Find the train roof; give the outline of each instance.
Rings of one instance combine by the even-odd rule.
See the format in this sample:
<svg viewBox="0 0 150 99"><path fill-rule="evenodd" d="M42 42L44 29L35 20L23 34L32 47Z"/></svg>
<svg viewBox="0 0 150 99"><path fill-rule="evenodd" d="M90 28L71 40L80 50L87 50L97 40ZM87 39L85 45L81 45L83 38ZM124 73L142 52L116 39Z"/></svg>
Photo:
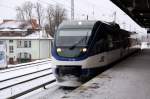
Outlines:
<svg viewBox="0 0 150 99"><path fill-rule="evenodd" d="M96 21L64 21L60 24L59 29L70 28L92 28Z"/></svg>
<svg viewBox="0 0 150 99"><path fill-rule="evenodd" d="M80 20L82 21L78 20L71 20L69 21L64 21L60 24L58 29L72 28L93 28L93 27L96 22L100 22L108 25L114 25L114 24L110 22L110 23L102 21L96 20Z"/></svg>

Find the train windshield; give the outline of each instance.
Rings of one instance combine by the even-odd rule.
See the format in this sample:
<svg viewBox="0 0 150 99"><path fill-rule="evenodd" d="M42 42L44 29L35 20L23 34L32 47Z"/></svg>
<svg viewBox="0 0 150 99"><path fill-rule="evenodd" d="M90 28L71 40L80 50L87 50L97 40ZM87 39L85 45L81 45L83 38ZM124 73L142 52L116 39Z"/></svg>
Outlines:
<svg viewBox="0 0 150 99"><path fill-rule="evenodd" d="M60 46L73 47L80 47L78 46L83 47L87 46L88 40L91 34L91 30L93 29L61 29L63 30L59 30L56 36L56 46Z"/></svg>

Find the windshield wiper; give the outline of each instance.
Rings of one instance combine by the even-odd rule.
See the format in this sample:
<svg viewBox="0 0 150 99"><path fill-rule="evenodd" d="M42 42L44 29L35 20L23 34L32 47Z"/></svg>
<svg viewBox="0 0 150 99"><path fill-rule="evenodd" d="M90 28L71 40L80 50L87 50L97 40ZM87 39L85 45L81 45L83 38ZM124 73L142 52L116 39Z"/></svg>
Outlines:
<svg viewBox="0 0 150 99"><path fill-rule="evenodd" d="M87 35L79 40L78 42L73 45L68 49L73 50L76 46L84 41L86 42L88 38L88 33L87 31Z"/></svg>

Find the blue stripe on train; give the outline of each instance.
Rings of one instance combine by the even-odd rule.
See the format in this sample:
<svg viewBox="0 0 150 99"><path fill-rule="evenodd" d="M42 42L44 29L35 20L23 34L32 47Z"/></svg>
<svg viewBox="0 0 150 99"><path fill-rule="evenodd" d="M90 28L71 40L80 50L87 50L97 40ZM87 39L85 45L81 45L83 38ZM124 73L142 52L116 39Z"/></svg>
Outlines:
<svg viewBox="0 0 150 99"><path fill-rule="evenodd" d="M106 69L108 67L106 66L101 66L93 68L82 69L81 72L81 76L94 76L100 73Z"/></svg>
<svg viewBox="0 0 150 99"><path fill-rule="evenodd" d="M82 56L75 58L69 58L58 56L58 54L57 54L55 49L51 49L53 50L50 52L52 52L52 56L57 60L64 61L80 61L86 59L88 57L88 53Z"/></svg>

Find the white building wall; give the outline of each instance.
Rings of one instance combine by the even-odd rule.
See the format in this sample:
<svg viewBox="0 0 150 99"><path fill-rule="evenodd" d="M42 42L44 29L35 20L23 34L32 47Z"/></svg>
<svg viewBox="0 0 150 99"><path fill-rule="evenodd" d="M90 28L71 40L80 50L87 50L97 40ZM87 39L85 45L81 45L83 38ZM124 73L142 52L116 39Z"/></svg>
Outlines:
<svg viewBox="0 0 150 99"><path fill-rule="evenodd" d="M13 42L9 42L9 40L3 40L6 41L6 47L7 45L6 49L6 53L7 61L9 61L9 58L13 58L15 62L16 60L16 47L17 49L16 42L17 44L16 40L13 40ZM9 46L13 46L13 50L14 49L13 53L10 53Z"/></svg>
<svg viewBox="0 0 150 99"><path fill-rule="evenodd" d="M39 40L32 40L31 43L31 50L32 56L31 54L32 59L40 59L39 54Z"/></svg>
<svg viewBox="0 0 150 99"><path fill-rule="evenodd" d="M33 40L32 43L32 58L35 59L41 59L48 58L52 55L50 55L51 48L50 45L51 47L50 43L51 45L50 40L46 40L42 39L40 40Z"/></svg>
<svg viewBox="0 0 150 99"><path fill-rule="evenodd" d="M21 53L30 53L32 56L32 47L26 47L28 48L23 47L19 48L18 46L17 48L17 42L16 44L15 53L17 58L18 56L18 54ZM29 40L22 40L22 42L27 41L31 41ZM16 42L20 41L21 40L16 40ZM32 39L31 42L32 44Z"/></svg>
<svg viewBox="0 0 150 99"><path fill-rule="evenodd" d="M11 54L14 59L14 61L17 61L17 40L13 40L13 43L8 43L13 46L13 53L11 53Z"/></svg>
<svg viewBox="0 0 150 99"><path fill-rule="evenodd" d="M50 43L51 45L50 40L40 40L40 58L42 59L46 58L50 58L51 56L50 52L51 54L51 49L50 45L51 47Z"/></svg>
<svg viewBox="0 0 150 99"><path fill-rule="evenodd" d="M6 41L7 49L7 61L9 61L9 58L13 58L15 62L16 61L17 61L18 54L21 53L25 53L23 52L30 53L31 55L32 60L42 59L46 58L50 58L51 56L51 47L50 43L51 45L51 40L47 39L40 39L42 40L37 39L33 39L31 40L27 40L27 41L31 41L31 46L30 48L26 48L22 47L23 48L18 48L17 45L19 40L13 40L12 44L11 42L10 44L9 40L4 40ZM9 48L9 46L13 46L14 50L14 52L12 53L10 53ZM23 41L24 41L26 40L20 39Z"/></svg>

